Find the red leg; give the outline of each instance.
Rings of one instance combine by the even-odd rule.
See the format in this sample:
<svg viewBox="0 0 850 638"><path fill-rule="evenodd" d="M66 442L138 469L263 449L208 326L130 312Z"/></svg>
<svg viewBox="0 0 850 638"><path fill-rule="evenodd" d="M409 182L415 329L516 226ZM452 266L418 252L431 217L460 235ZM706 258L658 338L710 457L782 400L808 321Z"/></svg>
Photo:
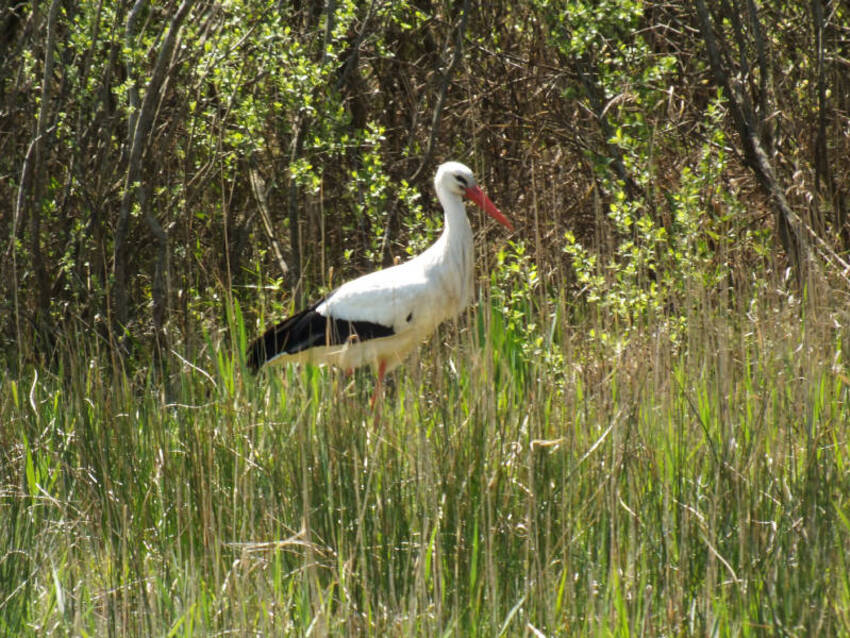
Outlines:
<svg viewBox="0 0 850 638"><path fill-rule="evenodd" d="M374 409L377 400L379 396L382 392L382 385L386 370L386 361L382 359L379 362L376 386L373 395L371 399L370 406Z"/></svg>

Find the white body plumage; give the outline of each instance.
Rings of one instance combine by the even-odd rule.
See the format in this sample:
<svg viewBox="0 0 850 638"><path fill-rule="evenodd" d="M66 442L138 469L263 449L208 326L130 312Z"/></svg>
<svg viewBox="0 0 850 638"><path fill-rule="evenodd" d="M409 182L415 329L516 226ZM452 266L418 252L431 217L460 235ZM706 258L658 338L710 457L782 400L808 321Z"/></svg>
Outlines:
<svg viewBox="0 0 850 638"><path fill-rule="evenodd" d="M374 272L343 284L318 303L267 331L249 350L249 365L255 368L265 364L292 362L308 362L332 364L348 370L368 364L375 365L380 380L386 372L398 366L414 348L431 334L441 322L458 315L470 302L473 292L473 235L462 198L469 198L498 221L510 229L510 223L476 184L470 169L457 162L447 162L439 167L435 179L437 195L444 209L445 227L437 241L421 254L402 264Z"/></svg>

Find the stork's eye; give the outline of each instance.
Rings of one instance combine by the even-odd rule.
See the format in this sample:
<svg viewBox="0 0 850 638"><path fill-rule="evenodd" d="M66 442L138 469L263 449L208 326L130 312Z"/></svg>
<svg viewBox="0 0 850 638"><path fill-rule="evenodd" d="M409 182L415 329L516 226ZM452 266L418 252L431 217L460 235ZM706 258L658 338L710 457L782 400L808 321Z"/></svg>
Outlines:
<svg viewBox="0 0 850 638"><path fill-rule="evenodd" d="M468 182L466 178L461 175L456 174L454 177L460 183L465 187L468 187Z"/></svg>

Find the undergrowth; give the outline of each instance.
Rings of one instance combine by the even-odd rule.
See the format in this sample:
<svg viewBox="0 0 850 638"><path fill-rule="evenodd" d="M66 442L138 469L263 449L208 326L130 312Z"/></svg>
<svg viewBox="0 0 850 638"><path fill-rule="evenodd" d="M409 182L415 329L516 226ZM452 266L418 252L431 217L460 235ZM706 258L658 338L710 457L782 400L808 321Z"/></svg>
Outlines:
<svg viewBox="0 0 850 638"><path fill-rule="evenodd" d="M439 635L681 635L842 634L850 630L848 415L848 384L843 319L828 295L802 301L787 294L762 294L740 313L714 293L692 291L684 334L630 328L626 346L610 352L586 337L594 313L553 297L536 284L515 298L484 288L478 305L463 319L445 326L390 382L379 418L367 408L372 379L366 371L351 378L321 368L290 368L249 376L240 354L250 333L236 305L226 330L210 332L191 360L173 359L168 385L154 370L132 379L109 364L94 342L79 334L57 370L1 380L2 490L0 494L0 632L4 635ZM507 282L512 260L523 260L521 251L501 259Z"/></svg>

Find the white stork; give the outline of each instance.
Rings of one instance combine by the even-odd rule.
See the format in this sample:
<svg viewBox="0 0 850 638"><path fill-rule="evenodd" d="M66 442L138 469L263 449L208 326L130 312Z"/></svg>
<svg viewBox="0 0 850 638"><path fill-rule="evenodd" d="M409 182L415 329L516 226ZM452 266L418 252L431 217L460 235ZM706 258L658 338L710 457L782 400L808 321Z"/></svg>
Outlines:
<svg viewBox="0 0 850 638"><path fill-rule="evenodd" d="M314 304L269 329L248 348L247 364L254 371L267 364L282 364L288 362L306 362L335 365L348 371L370 363L377 371L377 382L372 404L378 395L385 374L401 364L410 351L429 336L441 322L458 315L471 301L473 290L473 234L462 199L469 199L500 223L513 231L512 225L480 188L469 167L457 162L446 162L439 167L434 180L437 196L444 209L445 228L438 240L420 255L402 264L376 271L345 283Z"/></svg>

